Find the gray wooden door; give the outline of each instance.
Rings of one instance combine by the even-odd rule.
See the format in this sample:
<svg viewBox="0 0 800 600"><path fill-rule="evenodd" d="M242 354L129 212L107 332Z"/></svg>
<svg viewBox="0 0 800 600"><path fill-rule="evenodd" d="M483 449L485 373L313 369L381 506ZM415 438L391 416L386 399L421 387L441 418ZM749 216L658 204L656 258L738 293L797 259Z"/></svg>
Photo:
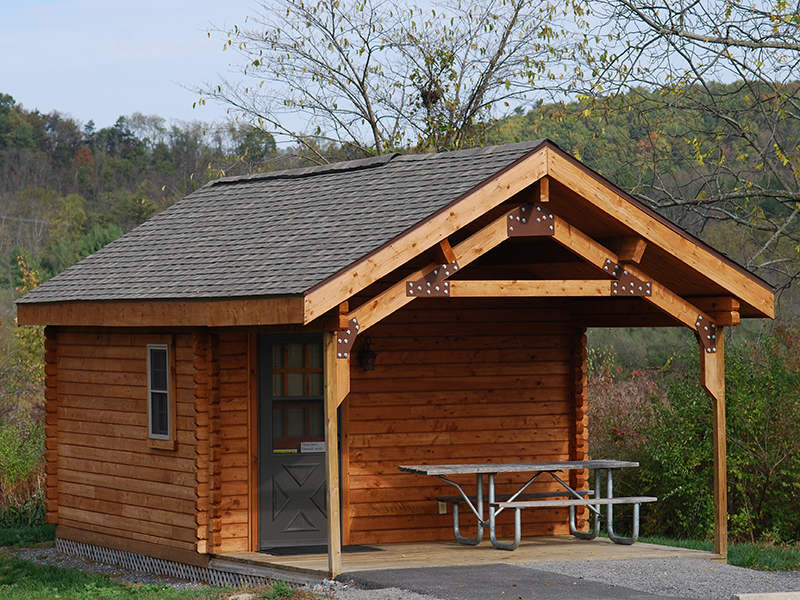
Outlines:
<svg viewBox="0 0 800 600"><path fill-rule="evenodd" d="M324 457L324 365L321 335L303 334L287 336L259 335L259 549L325 544L327 539L326 491Z"/></svg>

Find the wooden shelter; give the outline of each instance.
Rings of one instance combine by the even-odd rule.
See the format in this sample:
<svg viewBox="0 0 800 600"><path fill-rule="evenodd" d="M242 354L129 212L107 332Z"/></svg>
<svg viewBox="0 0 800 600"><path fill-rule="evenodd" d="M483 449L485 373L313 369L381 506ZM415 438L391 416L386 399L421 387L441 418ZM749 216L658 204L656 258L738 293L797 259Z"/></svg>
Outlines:
<svg viewBox="0 0 800 600"><path fill-rule="evenodd" d="M769 285L638 202L546 140L433 155L400 155L214 181L18 301L19 324L46 325L47 517L61 542L208 569L213 557L307 544L327 544L330 575L340 572L340 546L452 539L452 516L439 514L433 497L449 490L437 480L398 472L398 464L580 460L587 457L586 327L683 326L696 332L702 359L702 383L715 402L716 552L726 554L724 328L747 318L773 317L773 291ZM565 508L526 513L524 536L568 533ZM378 355L373 370L365 370L360 361L368 347ZM586 474L577 473L573 485L585 483Z"/></svg>

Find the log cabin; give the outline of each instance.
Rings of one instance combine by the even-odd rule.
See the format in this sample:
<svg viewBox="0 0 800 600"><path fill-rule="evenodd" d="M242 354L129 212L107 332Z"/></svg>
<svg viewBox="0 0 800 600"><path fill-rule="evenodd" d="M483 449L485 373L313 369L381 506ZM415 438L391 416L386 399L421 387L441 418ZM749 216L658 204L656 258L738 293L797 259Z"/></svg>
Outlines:
<svg viewBox="0 0 800 600"><path fill-rule="evenodd" d="M61 547L192 569L208 575L219 556L307 545L327 544L329 576L341 572L341 546L452 540L452 517L439 513L434 497L449 491L437 480L399 472L397 465L574 460L587 459L586 328L676 326L695 331L702 364L701 383L714 401L716 553L726 553L724 330L745 318L773 318L772 287L613 185L547 140L437 154L388 155L322 166L216 180L21 298L17 306L19 324L46 326L46 511ZM568 534L565 508L526 513L525 536ZM573 485L585 485L587 474L573 473ZM500 536L511 536L511 522L500 525Z"/></svg>

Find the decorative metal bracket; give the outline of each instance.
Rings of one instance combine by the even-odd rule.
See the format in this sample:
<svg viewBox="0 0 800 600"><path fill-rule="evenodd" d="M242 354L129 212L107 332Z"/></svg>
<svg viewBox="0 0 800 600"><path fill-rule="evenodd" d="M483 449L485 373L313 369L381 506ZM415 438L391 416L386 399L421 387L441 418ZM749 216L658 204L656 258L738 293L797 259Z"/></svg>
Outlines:
<svg viewBox="0 0 800 600"><path fill-rule="evenodd" d="M616 279L612 286L611 293L612 296L635 296L644 297L652 295L652 282L642 280L632 274L623 266L615 263L608 258L604 264L603 269Z"/></svg>
<svg viewBox="0 0 800 600"><path fill-rule="evenodd" d="M507 223L507 229L509 237L550 236L554 235L554 215L550 211L535 203L524 204L513 210L508 215L509 219Z"/></svg>
<svg viewBox="0 0 800 600"><path fill-rule="evenodd" d="M445 280L451 275L457 271L459 267L455 259L451 263L442 265L434 269L418 280L407 282L406 293L407 297L449 297L449 283Z"/></svg>
<svg viewBox="0 0 800 600"><path fill-rule="evenodd" d="M353 345L360 328L355 317L349 321L348 329L337 332L337 358L348 358Z"/></svg>
<svg viewBox="0 0 800 600"><path fill-rule="evenodd" d="M698 338L701 345L707 353L716 353L716 324L709 319L705 318L701 315L698 315L695 326L696 326Z"/></svg>

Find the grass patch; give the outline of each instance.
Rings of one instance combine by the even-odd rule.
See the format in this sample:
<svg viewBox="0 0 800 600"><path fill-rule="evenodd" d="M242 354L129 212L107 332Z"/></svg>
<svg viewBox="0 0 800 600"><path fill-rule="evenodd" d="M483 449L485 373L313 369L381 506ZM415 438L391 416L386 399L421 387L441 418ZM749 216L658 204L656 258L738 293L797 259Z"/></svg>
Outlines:
<svg viewBox="0 0 800 600"><path fill-rule="evenodd" d="M0 547L8 547L29 546L55 541L55 526L47 524L40 524L31 526L0 528Z"/></svg>
<svg viewBox="0 0 800 600"><path fill-rule="evenodd" d="M800 545L792 544L774 544L766 543L760 544L742 543L742 544L729 544L727 559L729 565L764 571L791 571L800 570ZM638 541L654 544L713 552L714 547L713 542L686 539L680 540L657 536L641 536Z"/></svg>
<svg viewBox="0 0 800 600"><path fill-rule="evenodd" d="M728 556L729 564L752 569L768 571L800 570L800 546L785 544L780 545L764 544L734 544L729 547Z"/></svg>
<svg viewBox="0 0 800 600"><path fill-rule="evenodd" d="M713 552L714 547L713 542L689 539L675 539L662 536L640 536L637 541L641 542L666 546L677 547L702 551Z"/></svg>
<svg viewBox="0 0 800 600"><path fill-rule="evenodd" d="M129 586L118 583L108 576L84 573L80 571L52 566L37 565L31 562L7 555L0 557L0 596L8 600L48 600L56 597L65 600L87 600L92 599L115 600L139 599L144 600L187 600L191 599L218 600L225 598L225 591L220 589L198 590L178 590L163 586L148 585L142 586Z"/></svg>
<svg viewBox="0 0 800 600"><path fill-rule="evenodd" d="M168 586L156 585L124 585L105 575L89 574L77 570L48 565L40 565L6 554L0 554L0 598L7 600L50 600L57 598L64 600L223 600L235 593L251 592L258 599L278 598L284 600L319 600L324 597L304 590L295 590L281 581L272 586L233 588L220 588L210 587L197 590L176 589Z"/></svg>

